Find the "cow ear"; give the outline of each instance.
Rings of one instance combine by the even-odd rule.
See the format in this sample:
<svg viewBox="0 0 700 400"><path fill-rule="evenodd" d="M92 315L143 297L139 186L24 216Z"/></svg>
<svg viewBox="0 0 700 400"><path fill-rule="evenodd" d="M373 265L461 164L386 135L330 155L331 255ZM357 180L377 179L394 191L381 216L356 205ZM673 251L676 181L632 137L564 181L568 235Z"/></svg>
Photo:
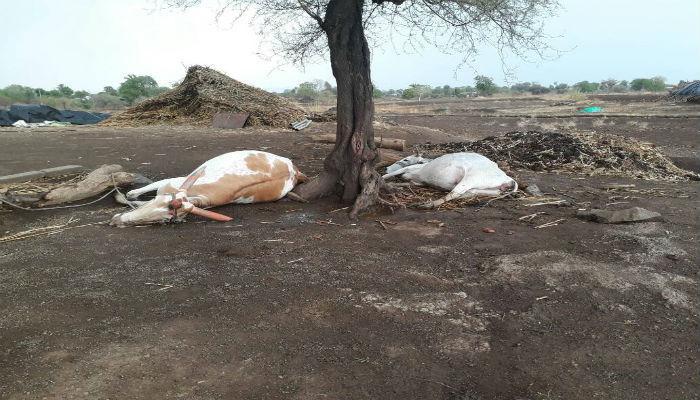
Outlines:
<svg viewBox="0 0 700 400"><path fill-rule="evenodd" d="M180 190L189 190L195 183L198 179L204 175L204 171L206 167L202 166L187 177L180 187Z"/></svg>

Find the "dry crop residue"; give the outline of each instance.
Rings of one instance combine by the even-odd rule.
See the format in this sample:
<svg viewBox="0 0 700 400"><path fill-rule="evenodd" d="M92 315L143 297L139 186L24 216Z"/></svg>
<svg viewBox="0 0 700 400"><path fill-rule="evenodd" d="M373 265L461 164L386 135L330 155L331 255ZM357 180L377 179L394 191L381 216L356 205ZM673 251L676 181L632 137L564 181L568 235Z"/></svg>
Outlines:
<svg viewBox="0 0 700 400"><path fill-rule="evenodd" d="M436 144L424 144L414 146L415 151L426 156L436 156L448 153L461 152L475 152L483 155L496 162L503 161L513 168L540 171L559 171L597 175L627 176L642 179L675 181L700 179L698 175L675 166L670 159L654 148L653 145L622 136L587 133L565 133L532 131L525 132L515 131L502 136L493 136L471 142L455 142Z"/></svg>

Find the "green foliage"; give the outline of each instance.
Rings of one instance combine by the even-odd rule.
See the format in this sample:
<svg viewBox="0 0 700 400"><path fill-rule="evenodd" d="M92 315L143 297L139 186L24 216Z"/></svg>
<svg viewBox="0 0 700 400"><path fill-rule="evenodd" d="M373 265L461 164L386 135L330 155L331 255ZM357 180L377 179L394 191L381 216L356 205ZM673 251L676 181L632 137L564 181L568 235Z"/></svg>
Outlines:
<svg viewBox="0 0 700 400"><path fill-rule="evenodd" d="M296 97L304 101L311 101L317 98L317 93L316 85L312 82L304 82L299 84L295 91Z"/></svg>
<svg viewBox="0 0 700 400"><path fill-rule="evenodd" d="M613 91L613 90L618 83L618 81L614 79L608 79L600 82L600 90L603 91L609 92Z"/></svg>
<svg viewBox="0 0 700 400"><path fill-rule="evenodd" d="M416 84L411 84L408 88L404 89L402 93L402 98L407 99L412 99L416 98L420 101L424 97L432 92L432 88L428 85Z"/></svg>
<svg viewBox="0 0 700 400"><path fill-rule="evenodd" d="M87 98L90 94L89 92L82 90L78 90L73 93L73 97L79 99L83 99Z"/></svg>
<svg viewBox="0 0 700 400"><path fill-rule="evenodd" d="M158 85L156 81L150 76L138 76L131 74L126 77L124 82L121 83L118 90L119 95L129 104L133 104L136 99L140 97L148 97L153 95L154 91L157 91Z"/></svg>
<svg viewBox="0 0 700 400"><path fill-rule="evenodd" d="M103 93L105 93L112 96L118 96L118 91L111 86L105 86L103 89Z"/></svg>
<svg viewBox="0 0 700 400"><path fill-rule="evenodd" d="M63 84L59 84L56 89L59 95L65 97L72 97L74 93L73 89Z"/></svg>
<svg viewBox="0 0 700 400"><path fill-rule="evenodd" d="M91 100L95 109L104 110L118 110L124 108L125 103L120 97L116 95L110 94L106 92L96 94L91 96Z"/></svg>
<svg viewBox="0 0 700 400"><path fill-rule="evenodd" d="M383 91L373 86L373 92L372 94L373 98L380 98L384 97L384 95Z"/></svg>
<svg viewBox="0 0 700 400"><path fill-rule="evenodd" d="M559 83L555 82L555 83L551 85L551 89L555 91L556 93L561 94L566 93L569 89L569 85L565 83Z"/></svg>
<svg viewBox="0 0 700 400"><path fill-rule="evenodd" d="M20 103L29 103L36 97L36 93L34 89L30 87L19 85L10 85L0 90L0 96L1 96L11 103L15 102Z"/></svg>
<svg viewBox="0 0 700 400"><path fill-rule="evenodd" d="M632 80L629 86L632 90L637 91L649 91L653 92L664 91L666 87L665 82L665 78L658 76L649 79L647 78L641 78Z"/></svg>
<svg viewBox="0 0 700 400"><path fill-rule="evenodd" d="M303 82L293 89L286 89L281 95L285 97L293 98L301 102L310 102L324 100L332 100L336 97L337 89L327 82L322 80L317 79L312 81Z"/></svg>
<svg viewBox="0 0 700 400"><path fill-rule="evenodd" d="M85 104L79 100L72 98L56 96L48 96L46 97L42 97L40 103L59 109L86 109Z"/></svg>
<svg viewBox="0 0 700 400"><path fill-rule="evenodd" d="M45 104L58 109L83 109L116 110L123 108L127 103L120 97L120 93L111 86L105 86L103 92L93 95L85 90L74 90L64 84L59 84L55 89L49 90L18 85L10 85L0 90L0 107L4 107L19 103L32 103ZM153 77L128 75L120 87L132 100L149 98L169 90L165 87L159 87Z"/></svg>
<svg viewBox="0 0 700 400"><path fill-rule="evenodd" d="M490 96L497 92L498 88L493 82L492 78L483 75L479 75L474 78L475 86L476 90L479 95L486 96Z"/></svg>
<svg viewBox="0 0 700 400"><path fill-rule="evenodd" d="M582 93L592 93L597 91L599 87L599 83L596 82L582 81L573 85L574 89L575 89Z"/></svg>

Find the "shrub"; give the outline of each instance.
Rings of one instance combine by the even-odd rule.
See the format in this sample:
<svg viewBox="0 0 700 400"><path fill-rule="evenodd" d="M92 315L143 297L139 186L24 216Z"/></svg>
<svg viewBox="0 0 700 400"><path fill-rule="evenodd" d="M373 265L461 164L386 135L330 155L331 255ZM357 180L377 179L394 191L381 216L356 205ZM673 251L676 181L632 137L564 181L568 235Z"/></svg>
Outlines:
<svg viewBox="0 0 700 400"><path fill-rule="evenodd" d="M486 76L480 75L474 78L476 90L479 95L488 96L492 95L497 92L497 87L493 82L492 78Z"/></svg>
<svg viewBox="0 0 700 400"><path fill-rule="evenodd" d="M665 82L665 78L659 76L651 78L644 78L634 79L630 84L630 88L635 91L647 91L656 92L665 90L666 87Z"/></svg>
<svg viewBox="0 0 700 400"><path fill-rule="evenodd" d="M103 92L92 96L90 99L92 103L94 108L98 110L115 110L124 109L125 105L124 101L118 96Z"/></svg>
<svg viewBox="0 0 700 400"><path fill-rule="evenodd" d="M596 92L599 88L599 83L595 82L583 81L576 83L573 87L577 90L582 93L589 93Z"/></svg>

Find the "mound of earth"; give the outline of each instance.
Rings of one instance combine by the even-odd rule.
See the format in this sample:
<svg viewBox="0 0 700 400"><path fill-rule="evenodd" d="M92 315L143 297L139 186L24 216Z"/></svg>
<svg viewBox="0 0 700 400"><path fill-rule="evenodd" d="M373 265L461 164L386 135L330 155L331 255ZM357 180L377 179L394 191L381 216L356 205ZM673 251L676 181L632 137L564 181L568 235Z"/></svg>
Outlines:
<svg viewBox="0 0 700 400"><path fill-rule="evenodd" d="M276 95L240 82L210 68L199 66L192 66L188 71L182 83L172 90L142 102L110 118L103 124L115 126L132 126L154 124L177 124L210 125L215 114L221 112L246 113L250 114L245 126L289 127L292 122L305 118L304 110L285 99Z"/></svg>
<svg viewBox="0 0 700 400"><path fill-rule="evenodd" d="M310 119L315 122L335 122L337 119L337 107L332 107L327 110L321 113L314 113L309 116L309 120Z"/></svg>
<svg viewBox="0 0 700 400"><path fill-rule="evenodd" d="M561 171L599 175L617 175L652 180L667 180L671 181L700 179L697 174L682 169L673 164L671 160L649 144L627 137L589 133L574 133L568 134L553 132L529 131L525 132L515 131L502 136L494 136L471 142L454 142L435 144L422 144L414 146L414 150L426 156L437 156L448 153L461 152L477 152L497 162L505 162L512 168L539 171Z"/></svg>

